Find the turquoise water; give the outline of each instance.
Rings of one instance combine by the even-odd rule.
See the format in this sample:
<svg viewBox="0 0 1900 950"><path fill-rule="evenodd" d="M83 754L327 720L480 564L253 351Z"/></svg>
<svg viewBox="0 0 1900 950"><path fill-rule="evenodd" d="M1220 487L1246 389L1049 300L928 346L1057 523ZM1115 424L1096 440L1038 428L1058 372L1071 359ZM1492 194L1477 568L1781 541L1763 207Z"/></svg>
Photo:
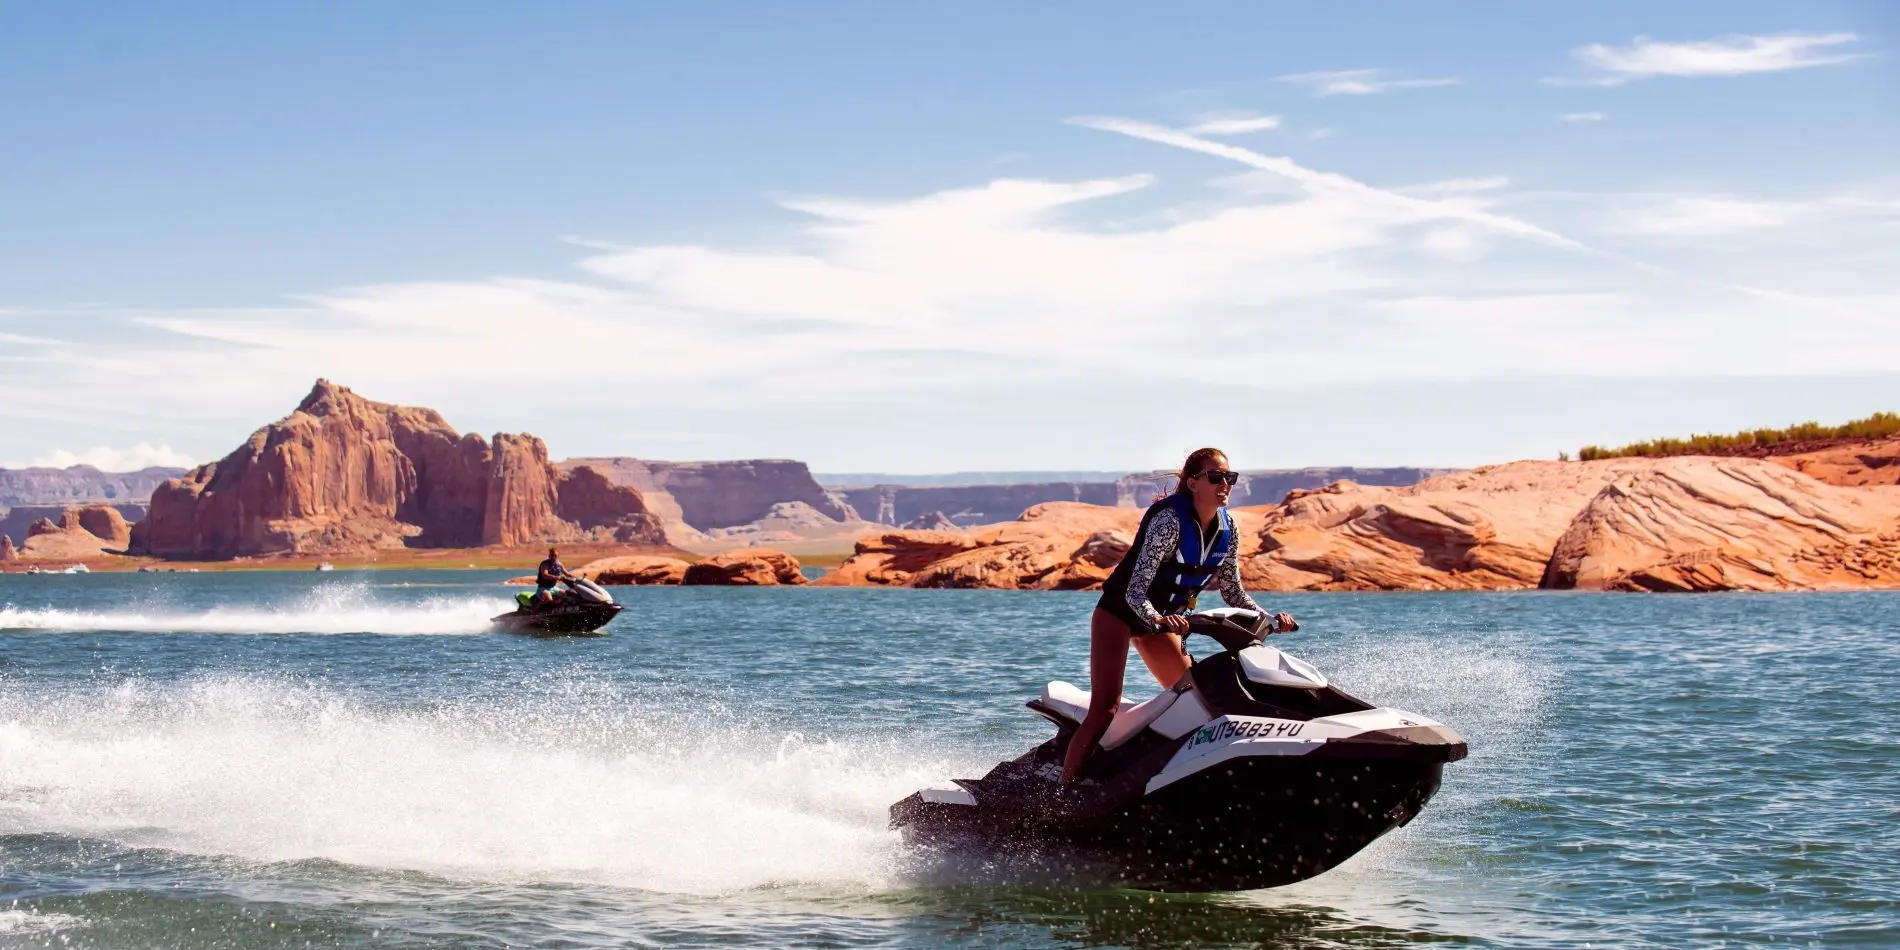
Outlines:
<svg viewBox="0 0 1900 950"><path fill-rule="evenodd" d="M802 589L616 589L627 609L604 640L538 640L486 633L484 619L509 607L503 572L0 576L0 918L0 947L574 946L1008 947L1383 946L1451 942L1482 946L1900 945L1900 681L1899 596L1304 595L1266 599L1305 624L1281 643L1360 696L1443 719L1467 735L1472 750L1421 817L1334 872L1292 888L1240 894L1163 895L1074 884L1054 887L989 867L924 862L884 826L887 805L933 779L973 775L1047 737L1047 726L1021 706L1049 678L1084 680L1088 594ZM1131 695L1150 692L1132 659Z"/></svg>

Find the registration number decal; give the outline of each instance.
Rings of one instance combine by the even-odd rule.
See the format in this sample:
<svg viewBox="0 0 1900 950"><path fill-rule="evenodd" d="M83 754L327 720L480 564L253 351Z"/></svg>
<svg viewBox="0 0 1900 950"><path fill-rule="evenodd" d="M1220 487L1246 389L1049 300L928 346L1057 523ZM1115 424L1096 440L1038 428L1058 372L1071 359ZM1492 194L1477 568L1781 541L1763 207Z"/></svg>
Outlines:
<svg viewBox="0 0 1900 950"><path fill-rule="evenodd" d="M1287 738L1299 735L1305 724L1291 721L1247 718L1224 718L1202 727L1194 733L1186 747L1190 749L1200 746L1234 738Z"/></svg>

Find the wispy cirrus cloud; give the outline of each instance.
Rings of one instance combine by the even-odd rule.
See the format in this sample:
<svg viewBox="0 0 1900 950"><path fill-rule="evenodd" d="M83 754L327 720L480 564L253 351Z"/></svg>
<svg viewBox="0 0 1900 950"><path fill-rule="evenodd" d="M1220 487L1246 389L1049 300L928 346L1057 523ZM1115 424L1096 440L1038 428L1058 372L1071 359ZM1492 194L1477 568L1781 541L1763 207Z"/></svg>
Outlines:
<svg viewBox="0 0 1900 950"><path fill-rule="evenodd" d="M1605 113L1597 111L1568 113L1559 116L1560 121L1568 123L1591 123L1604 121L1607 117Z"/></svg>
<svg viewBox="0 0 1900 950"><path fill-rule="evenodd" d="M380 400L441 407L457 425L483 430L532 428L562 454L642 452L659 458L807 452L828 441L831 464L872 464L892 452L993 453L973 461L1000 465L1048 428L1043 413L981 413L981 435L893 423L873 446L862 439L866 418L890 420L999 402L1046 406L1049 391L1086 392L1106 381L1140 380L1162 392L1200 392L1208 371L1198 360L1157 359L1157 341L1189 341L1219 354L1226 395L1499 379L1873 372L1900 365L1900 294L1891 293L1898 243L1858 242L1859 258L1839 253L1827 220L1776 210L1723 209L1667 196L1622 201L1631 217L1603 222L1591 216L1621 195L1536 204L1497 175L1405 185L1352 176L1132 118L1076 119L1074 125L1202 154L1274 180L1275 188L1219 188L1224 173L1184 184L1136 169L1092 179L995 178L889 200L837 194L778 199L795 223L762 242L586 242L566 279L421 280L336 289L271 308L120 312L131 332L51 349L50 361L0 374L6 455L28 457L51 445L123 444L155 431L204 456L224 451L260 420L279 416L314 376L328 375ZM1815 277L1803 291L1835 294L1825 310L1791 294L1736 292L1592 250L1608 235L1714 234L1724 215L1787 243L1753 257L1716 258L1726 272L1813 274L1816 260L1842 270L1834 288ZM1129 423L1118 413L1077 413L1063 424L1064 445L1125 444ZM50 339L66 333L56 315L22 313ZM572 411L548 412L549 388L574 395ZM1694 251L1716 255L1733 242L1701 240Z"/></svg>
<svg viewBox="0 0 1900 950"><path fill-rule="evenodd" d="M1841 48L1858 42L1861 37L1850 32L1762 35L1731 34L1700 41L1666 42L1639 35L1627 47L1590 43L1572 50L1571 57L1591 72L1579 77L1549 77L1545 81L1552 84L1613 86L1655 77L1730 77L1843 64L1867 57L1869 53L1845 51Z"/></svg>
<svg viewBox="0 0 1900 950"><path fill-rule="evenodd" d="M1600 216L1600 225L1608 233L1659 239L1696 239L1779 231L1827 222L1900 223L1900 199L1846 194L1803 199L1772 199L1724 194L1636 195Z"/></svg>
<svg viewBox="0 0 1900 950"><path fill-rule="evenodd" d="M1379 69L1353 69L1349 70L1319 71L1286 75L1275 77L1275 81L1306 87L1317 97L1327 97L1343 95L1364 96L1406 89L1449 86L1462 84L1462 79L1451 77L1425 78L1385 78L1387 71Z"/></svg>
<svg viewBox="0 0 1900 950"><path fill-rule="evenodd" d="M1249 134L1276 129L1282 125L1281 117L1244 112L1208 113L1198 117L1195 125L1189 127L1189 131L1199 134L1221 136Z"/></svg>

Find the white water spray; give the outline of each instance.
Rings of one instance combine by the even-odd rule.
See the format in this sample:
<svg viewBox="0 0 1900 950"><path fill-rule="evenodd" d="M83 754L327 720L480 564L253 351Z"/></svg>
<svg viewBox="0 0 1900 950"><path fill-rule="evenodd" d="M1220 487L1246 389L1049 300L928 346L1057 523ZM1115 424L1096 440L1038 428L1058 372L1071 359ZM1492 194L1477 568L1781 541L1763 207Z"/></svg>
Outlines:
<svg viewBox="0 0 1900 950"><path fill-rule="evenodd" d="M440 597L412 603L380 603L365 584L325 585L280 606L255 604L212 607L198 610L166 608L100 610L32 609L9 606L0 609L0 631L262 634L345 634L438 635L486 632L492 616L514 609L511 602L491 597Z"/></svg>
<svg viewBox="0 0 1900 950"><path fill-rule="evenodd" d="M888 743L815 740L776 727L649 709L610 692L528 696L516 707L377 708L327 691L271 681L221 679L157 688L132 684L51 695L0 680L0 833L51 833L262 861L325 858L361 866L420 871L479 880L588 882L680 893L712 893L792 882L876 887L893 873L898 838L885 826L888 804L955 765L926 761Z"/></svg>

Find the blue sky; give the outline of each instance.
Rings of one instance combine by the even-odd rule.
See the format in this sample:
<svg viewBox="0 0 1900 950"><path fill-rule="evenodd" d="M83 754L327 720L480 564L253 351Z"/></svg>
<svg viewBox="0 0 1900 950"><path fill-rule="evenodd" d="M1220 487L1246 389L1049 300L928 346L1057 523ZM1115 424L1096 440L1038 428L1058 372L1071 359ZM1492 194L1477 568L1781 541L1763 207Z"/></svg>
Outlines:
<svg viewBox="0 0 1900 950"><path fill-rule="evenodd" d="M292 406L318 375L387 401L434 406L464 429L535 432L560 456L798 457L827 470L1110 469L1167 465L1198 443L1225 445L1240 465L1477 464L1626 439L1893 410L1900 359L1900 8L1877 2L1328 4L648 4L0 4L0 462L210 460Z"/></svg>

